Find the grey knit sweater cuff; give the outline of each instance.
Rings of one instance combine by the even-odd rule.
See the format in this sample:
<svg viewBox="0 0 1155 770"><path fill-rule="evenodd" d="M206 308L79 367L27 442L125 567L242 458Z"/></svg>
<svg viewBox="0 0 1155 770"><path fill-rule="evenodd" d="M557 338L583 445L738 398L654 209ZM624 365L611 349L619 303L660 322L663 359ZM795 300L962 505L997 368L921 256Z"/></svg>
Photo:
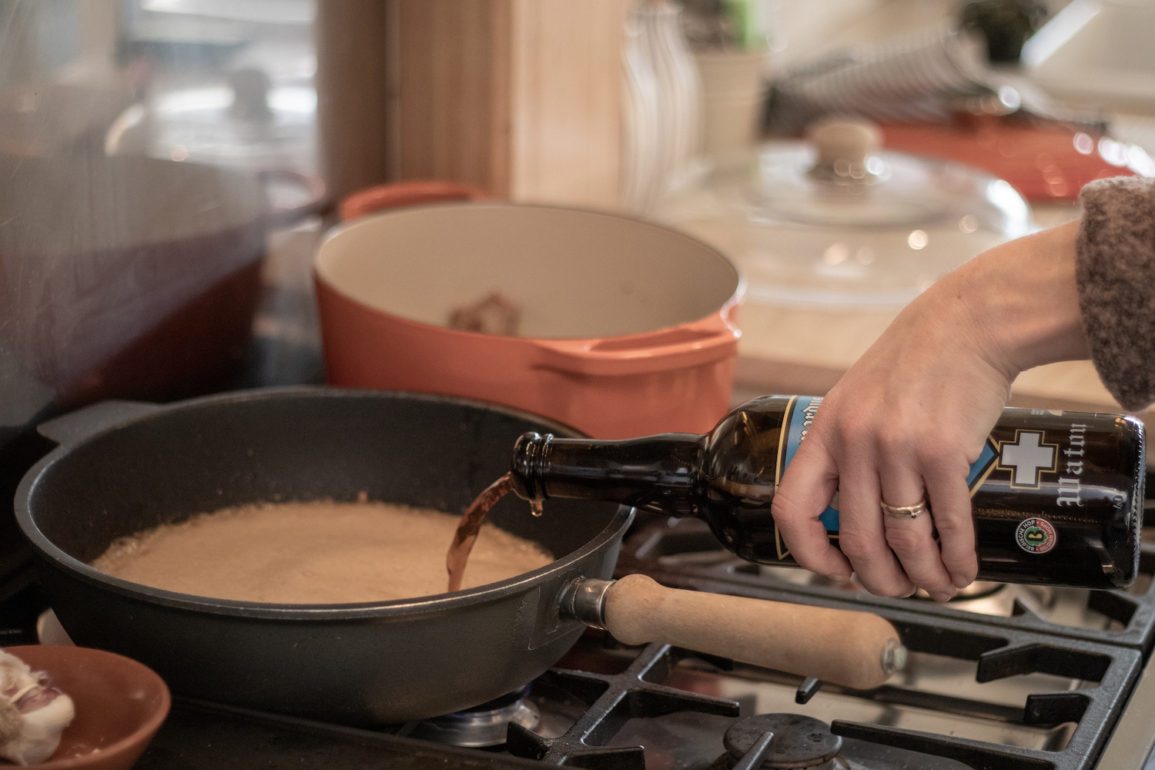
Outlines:
<svg viewBox="0 0 1155 770"><path fill-rule="evenodd" d="M1081 311L1093 362L1104 385L1126 410L1136 411L1155 401L1155 179L1123 177L1101 180L1089 184L1080 192L1084 213L1077 240L1077 276Z"/></svg>

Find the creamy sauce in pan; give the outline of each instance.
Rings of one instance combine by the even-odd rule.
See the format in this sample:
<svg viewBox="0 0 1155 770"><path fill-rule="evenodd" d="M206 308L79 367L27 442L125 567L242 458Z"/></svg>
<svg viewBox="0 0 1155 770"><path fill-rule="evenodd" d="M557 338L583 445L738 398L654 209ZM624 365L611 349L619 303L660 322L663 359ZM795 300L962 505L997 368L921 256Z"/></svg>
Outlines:
<svg viewBox="0 0 1155 770"><path fill-rule="evenodd" d="M379 503L300 502L235 507L197 516L179 524L167 525L118 540L91 565L101 571L133 582L178 592L225 599L296 604L368 602L439 594L446 591L446 546L453 540L459 518L434 510ZM548 564L554 558L536 544L491 526L482 528L468 561L464 589L506 579Z"/></svg>

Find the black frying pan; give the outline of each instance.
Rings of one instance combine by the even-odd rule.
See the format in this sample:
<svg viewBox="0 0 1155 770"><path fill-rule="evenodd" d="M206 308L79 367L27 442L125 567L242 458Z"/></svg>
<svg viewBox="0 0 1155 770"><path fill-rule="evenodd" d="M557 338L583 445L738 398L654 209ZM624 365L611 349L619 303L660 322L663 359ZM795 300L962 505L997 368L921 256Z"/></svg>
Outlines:
<svg viewBox="0 0 1155 770"><path fill-rule="evenodd" d="M879 685L893 668L883 658L895 652L895 630L875 615L662 590L638 575L606 587L633 511L610 504L551 501L544 518L532 518L525 503L509 497L491 512L491 523L540 543L558 557L553 564L504 582L450 594L390 602L323 606L258 604L172 593L109 577L87 566L115 538L208 510L257 501L328 499L354 501L362 491L371 499L457 512L507 468L515 438L527 430L573 433L538 417L465 401L394 393L315 389L254 391L200 399L163 407L112 401L43 425L42 432L62 444L27 473L16 495L17 520L37 555L43 584L62 624L77 643L115 650L155 667L177 694L351 723L386 723L435 716L483 703L530 682L568 651L588 623L603 623L615 607L624 636L651 637L724 654L737 638L741 658L863 687ZM790 630L812 628L817 640Z"/></svg>

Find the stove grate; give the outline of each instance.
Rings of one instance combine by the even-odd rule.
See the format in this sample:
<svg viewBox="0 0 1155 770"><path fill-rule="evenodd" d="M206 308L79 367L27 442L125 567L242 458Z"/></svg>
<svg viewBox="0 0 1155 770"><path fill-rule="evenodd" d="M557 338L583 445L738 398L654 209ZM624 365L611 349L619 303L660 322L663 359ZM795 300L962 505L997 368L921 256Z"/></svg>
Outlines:
<svg viewBox="0 0 1155 770"><path fill-rule="evenodd" d="M518 725L510 725L507 748L516 756L529 757L550 764L606 770L645 770L645 759L643 747L609 747L605 746L627 720L638 717L656 717L679 712L691 711L722 716L738 716L739 704L733 701L699 695L659 684L668 677L675 651L667 645L648 645L640 650L633 662L619 674L605 674L569 669L552 669L538 681L543 684L559 687L587 702L589 707L570 729L557 738L546 738Z"/></svg>
<svg viewBox="0 0 1155 770"><path fill-rule="evenodd" d="M1042 674L1080 682L1078 689L1031 693L1018 705L906 687L901 680L869 692L840 691L848 695L895 707L922 709L1000 724L1047 728L1067 725L1065 739L1041 748L1007 745L977 739L835 720L833 733L909 753L915 751L981 768L1080 770L1092 768L1128 698L1143 663L1139 650L1087 641L891 607L870 608L894 623L910 652L973 662L974 682L985 683L1023 675ZM693 653L652 645L643 649L634 663L621 674L608 676L567 671L553 673L580 682L600 682L604 690L570 731L556 739L543 739L519 728L512 731L510 747L516 755L536 757L549 764L612 770L638 770L643 767L640 751L603 747L630 711L672 707L676 701L665 700L669 689L647 682L640 673ZM737 585L722 579L707 580L691 574L648 570L649 575L665 585L781 601L799 601L824 606L850 608L848 602L789 594L762 586ZM804 679L795 700L806 702L822 685ZM693 696L692 708L720 709L709 713L728 713L698 696ZM652 701L637 692L662 695Z"/></svg>

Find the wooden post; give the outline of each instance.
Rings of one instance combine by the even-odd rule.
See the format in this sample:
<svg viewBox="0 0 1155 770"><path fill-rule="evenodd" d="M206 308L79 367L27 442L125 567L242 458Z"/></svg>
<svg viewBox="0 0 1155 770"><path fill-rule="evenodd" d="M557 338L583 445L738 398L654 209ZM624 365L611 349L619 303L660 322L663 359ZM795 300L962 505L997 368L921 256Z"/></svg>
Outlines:
<svg viewBox="0 0 1155 770"><path fill-rule="evenodd" d="M390 149L387 92L386 50L388 7L379 0L325 0L317 3L316 23L318 115L321 149L322 170L331 195L336 200L351 192L389 180L388 153Z"/></svg>
<svg viewBox="0 0 1155 770"><path fill-rule="evenodd" d="M388 172L390 179L450 179L480 186L504 198L602 206L618 205L621 143L621 51L628 0L388 0L389 49L388 64L389 132Z"/></svg>

